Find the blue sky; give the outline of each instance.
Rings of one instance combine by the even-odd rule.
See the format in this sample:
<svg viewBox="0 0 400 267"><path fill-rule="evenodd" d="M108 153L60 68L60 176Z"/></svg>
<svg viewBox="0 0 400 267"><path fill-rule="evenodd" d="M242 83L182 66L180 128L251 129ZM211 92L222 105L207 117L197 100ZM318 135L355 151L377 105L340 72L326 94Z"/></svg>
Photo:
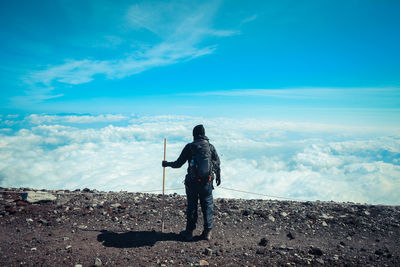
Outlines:
<svg viewBox="0 0 400 267"><path fill-rule="evenodd" d="M278 120L321 122L386 126L398 126L400 121L400 18L400 3L395 1L169 1L46 1L1 1L0 6L0 98L1 113L88 113L93 114L108 113L160 115L164 114L215 117L245 117Z"/></svg>
<svg viewBox="0 0 400 267"><path fill-rule="evenodd" d="M200 123L205 125L207 134L221 156L223 184L227 187L274 195L312 200L350 201L399 205L400 149L400 1L310 1L123 1L45 1L18 0L0 2L0 187L65 188L71 189L87 187L108 190L142 191L161 187L163 137L168 137L167 160L175 160L186 143L190 141L193 126ZM185 169L168 170L167 187L180 188ZM215 195L221 197L255 197L235 194L217 189Z"/></svg>

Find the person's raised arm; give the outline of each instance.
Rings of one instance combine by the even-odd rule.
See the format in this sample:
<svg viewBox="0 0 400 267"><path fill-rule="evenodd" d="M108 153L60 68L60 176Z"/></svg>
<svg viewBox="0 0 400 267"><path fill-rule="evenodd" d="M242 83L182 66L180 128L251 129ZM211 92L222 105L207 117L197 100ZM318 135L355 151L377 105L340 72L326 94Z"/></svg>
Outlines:
<svg viewBox="0 0 400 267"><path fill-rule="evenodd" d="M190 159L191 155L189 144L187 144L182 151L180 155L177 160L172 162L164 161L162 162L162 166L165 167L180 168L184 163Z"/></svg>

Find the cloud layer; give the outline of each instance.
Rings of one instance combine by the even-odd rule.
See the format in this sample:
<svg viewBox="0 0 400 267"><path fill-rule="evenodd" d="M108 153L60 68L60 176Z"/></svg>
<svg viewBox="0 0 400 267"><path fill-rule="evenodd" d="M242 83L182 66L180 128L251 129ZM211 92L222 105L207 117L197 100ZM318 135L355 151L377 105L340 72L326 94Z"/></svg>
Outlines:
<svg viewBox="0 0 400 267"><path fill-rule="evenodd" d="M386 135L369 130L328 125L251 120L209 119L170 116L144 117L113 115L89 116L65 116L31 115L24 118L3 117L1 122L13 120L17 123L21 124L19 130L0 131L0 186L47 188L66 188L71 189L88 187L104 190L118 190L139 191L160 189L162 184L161 178L162 170L160 164L163 154L163 136L168 138L167 160L175 160L186 143L191 141L191 130L194 125L201 123L205 125L207 133L220 155L222 162L222 182L224 187L271 195L309 200L328 200L391 204L400 204L400 198L398 194L400 187L400 136ZM186 167L179 169L167 169L167 188L183 187L182 183ZM217 188L214 195L221 197L256 198L260 196L233 192ZM115 122L125 120L126 126L115 126ZM92 127L90 122L103 123L102 127Z"/></svg>

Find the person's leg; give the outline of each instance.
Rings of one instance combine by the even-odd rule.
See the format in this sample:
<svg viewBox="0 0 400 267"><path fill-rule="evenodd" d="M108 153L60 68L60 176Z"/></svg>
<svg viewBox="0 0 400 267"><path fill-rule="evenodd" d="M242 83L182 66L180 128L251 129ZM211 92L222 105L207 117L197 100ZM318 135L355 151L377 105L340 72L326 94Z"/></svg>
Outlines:
<svg viewBox="0 0 400 267"><path fill-rule="evenodd" d="M202 186L201 185L201 189L199 193L200 197L200 202L202 210L204 221L204 230L211 230L213 227L213 223L214 207L213 202L212 187L212 183L209 182Z"/></svg>
<svg viewBox="0 0 400 267"><path fill-rule="evenodd" d="M187 205L187 219L186 230L192 232L196 227L196 225L198 217L198 191L195 184L190 184L186 185Z"/></svg>

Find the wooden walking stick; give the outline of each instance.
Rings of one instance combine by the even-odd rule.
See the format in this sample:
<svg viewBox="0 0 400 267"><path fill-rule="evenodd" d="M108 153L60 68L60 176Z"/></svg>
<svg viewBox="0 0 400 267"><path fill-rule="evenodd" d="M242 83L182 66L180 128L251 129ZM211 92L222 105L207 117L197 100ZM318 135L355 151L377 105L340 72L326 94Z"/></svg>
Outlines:
<svg viewBox="0 0 400 267"><path fill-rule="evenodd" d="M165 177L166 169L167 168L163 167L163 183L162 192L163 198L162 196L163 201L162 206L162 219L161 232L164 232L164 218L165 200ZM166 159L166 146L167 140L168 139L164 138L164 162Z"/></svg>

